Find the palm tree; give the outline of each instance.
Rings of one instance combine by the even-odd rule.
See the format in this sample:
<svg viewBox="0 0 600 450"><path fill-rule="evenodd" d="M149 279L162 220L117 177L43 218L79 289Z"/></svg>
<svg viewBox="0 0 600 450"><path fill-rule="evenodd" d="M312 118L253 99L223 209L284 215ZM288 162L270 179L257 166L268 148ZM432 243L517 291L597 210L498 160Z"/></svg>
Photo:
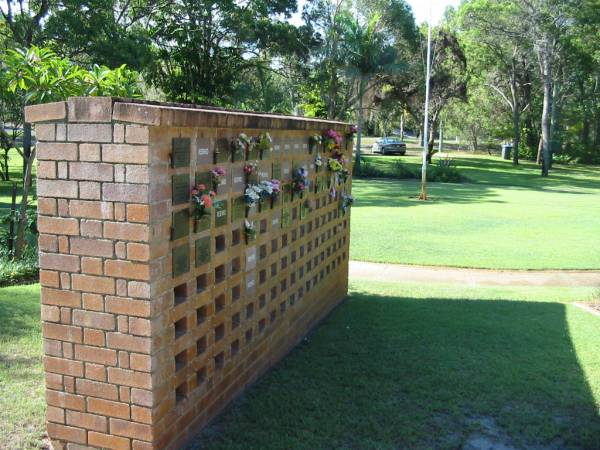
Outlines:
<svg viewBox="0 0 600 450"><path fill-rule="evenodd" d="M382 17L376 13L364 26L356 19L346 20L344 24L343 55L346 54L346 68L349 74L357 80L358 111L357 116L357 138L355 163L358 170L360 168L361 142L363 123L363 101L366 92L381 80L381 76L396 71L401 67L396 63L397 55L395 48L388 43L388 37L378 28Z"/></svg>

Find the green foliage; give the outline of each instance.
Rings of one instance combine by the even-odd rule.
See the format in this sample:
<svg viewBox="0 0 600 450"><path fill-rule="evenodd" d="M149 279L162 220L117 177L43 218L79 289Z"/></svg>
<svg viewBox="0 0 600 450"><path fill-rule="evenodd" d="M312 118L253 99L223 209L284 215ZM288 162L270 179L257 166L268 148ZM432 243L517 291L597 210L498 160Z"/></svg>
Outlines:
<svg viewBox="0 0 600 450"><path fill-rule="evenodd" d="M36 280L38 273L38 254L36 221L37 217L35 207L28 211L26 228L25 229L25 242L23 254L21 258L17 260L13 259L14 243L14 235L12 239L13 250L9 250L9 242L11 238L9 234L9 226L12 221L15 231L17 227L18 217L18 211L13 214L7 213L0 216L0 286L17 283L25 281Z"/></svg>
<svg viewBox="0 0 600 450"><path fill-rule="evenodd" d="M354 165L354 176L358 178L377 178L398 179L402 180L407 179L421 179L421 173L419 169L410 167L401 161L397 160L383 166L373 164L371 158L362 158L360 166ZM428 164L427 176L427 180L431 182L454 183L459 183L467 181L467 178L462 175L451 160L438 160L436 165Z"/></svg>

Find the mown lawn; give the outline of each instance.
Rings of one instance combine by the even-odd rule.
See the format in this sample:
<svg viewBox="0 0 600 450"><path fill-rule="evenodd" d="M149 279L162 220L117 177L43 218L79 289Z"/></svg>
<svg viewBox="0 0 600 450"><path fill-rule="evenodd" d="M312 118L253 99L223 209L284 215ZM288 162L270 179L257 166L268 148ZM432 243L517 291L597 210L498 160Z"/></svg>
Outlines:
<svg viewBox="0 0 600 450"><path fill-rule="evenodd" d="M22 168L23 160L16 150L11 150L9 153L9 170L10 180L6 181L0 179L0 214L8 211L2 211L2 209L10 209L12 192L12 185L14 181L17 185L17 195L16 200L18 205L21 199L22 191ZM30 190L30 204L36 204L35 191L35 173L37 168L37 164L34 164L33 170L34 178L34 183L33 190ZM3 157L3 151L1 156Z"/></svg>
<svg viewBox="0 0 600 450"><path fill-rule="evenodd" d="M475 288L440 285L387 284L360 281L352 284L351 296L302 344L244 395L222 416L199 436L189 449L296 448L463 448L474 442L486 442L490 448L562 448L583 449L600 448L600 319L568 303L575 299L588 298L592 293L587 289L511 288Z"/></svg>
<svg viewBox="0 0 600 450"><path fill-rule="evenodd" d="M541 178L535 165L527 162L516 168L508 162L494 157L464 156L454 158L461 173L467 176L472 182L458 184L430 183L428 191L431 197L430 202L421 202L416 198L421 188L417 180L382 180L354 179L353 193L356 200L352 210L351 245L351 259L367 261L446 266L518 269L600 269L600 263L600 168L594 167L556 165L549 178ZM374 157L366 158L385 170L391 170L392 162L399 157ZM399 158L416 166L416 157Z"/></svg>

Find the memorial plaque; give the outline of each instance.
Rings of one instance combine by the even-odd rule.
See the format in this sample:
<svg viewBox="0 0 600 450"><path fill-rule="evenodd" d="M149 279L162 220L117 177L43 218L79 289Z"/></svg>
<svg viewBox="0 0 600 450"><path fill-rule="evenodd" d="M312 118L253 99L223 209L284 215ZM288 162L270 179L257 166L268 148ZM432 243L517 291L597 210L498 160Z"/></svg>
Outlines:
<svg viewBox="0 0 600 450"><path fill-rule="evenodd" d="M271 179L270 170L272 165L264 163L260 163L258 167L258 179L260 180L264 180Z"/></svg>
<svg viewBox="0 0 600 450"><path fill-rule="evenodd" d="M286 228L289 226L290 222L290 212L289 208L285 207L281 209L281 226L282 228Z"/></svg>
<svg viewBox="0 0 600 450"><path fill-rule="evenodd" d="M231 149L229 140L226 138L219 138L216 143L214 154L214 163L224 163L228 162L231 158Z"/></svg>
<svg viewBox="0 0 600 450"><path fill-rule="evenodd" d="M173 138L172 143L171 166L174 168L185 167L189 167L190 163L191 142L189 138Z"/></svg>
<svg viewBox="0 0 600 450"><path fill-rule="evenodd" d="M214 202L215 218L215 227L221 227L219 226L227 225L228 221L227 213L228 207L226 200L222 200Z"/></svg>
<svg viewBox="0 0 600 450"><path fill-rule="evenodd" d="M248 155L247 160L252 161L258 160L261 159L261 153L258 148L254 145L253 145L248 152Z"/></svg>
<svg viewBox="0 0 600 450"><path fill-rule="evenodd" d="M244 195L236 198L232 202L232 221L240 220L245 218L246 210L246 204Z"/></svg>
<svg viewBox="0 0 600 450"><path fill-rule="evenodd" d="M211 142L209 138L202 137L197 139L196 148L196 153L197 157L196 164L208 164L212 163L212 155L210 150L211 146Z"/></svg>
<svg viewBox="0 0 600 450"><path fill-rule="evenodd" d="M194 220L194 232L199 233L210 229L211 227L211 220L212 214L211 216L210 212L206 212L199 218Z"/></svg>
<svg viewBox="0 0 600 450"><path fill-rule="evenodd" d="M232 155L232 160L233 162L237 162L244 161L245 159L245 148L237 145L233 144Z"/></svg>
<svg viewBox="0 0 600 450"><path fill-rule="evenodd" d="M173 248L172 253L172 271L173 277L177 277L190 271L190 257L189 246L186 242L186 244Z"/></svg>
<svg viewBox="0 0 600 450"><path fill-rule="evenodd" d="M246 271L252 270L256 267L257 257L257 251L256 247L251 247L246 249L246 258L245 267Z"/></svg>
<svg viewBox="0 0 600 450"><path fill-rule="evenodd" d="M200 184L204 184L208 190L212 190L212 174L209 172L197 172L195 175L195 185L197 186Z"/></svg>
<svg viewBox="0 0 600 450"><path fill-rule="evenodd" d="M275 162L273 162L272 167L273 180L274 179L281 180L282 174L282 170L281 163Z"/></svg>
<svg viewBox="0 0 600 450"><path fill-rule="evenodd" d="M281 214L277 213L275 214L274 214L271 221L272 229L276 229L279 225L280 221L280 215Z"/></svg>
<svg viewBox="0 0 600 450"><path fill-rule="evenodd" d="M233 192L238 193L243 193L245 186L245 174L242 166L236 166L231 168L232 188Z"/></svg>
<svg viewBox="0 0 600 450"><path fill-rule="evenodd" d="M188 235L190 230L189 223L189 210L185 209L172 214L172 240L176 240Z"/></svg>
<svg viewBox="0 0 600 450"><path fill-rule="evenodd" d="M281 145L277 143L274 143L273 148L273 154L277 156L279 156L281 153ZM279 141L274 141L277 142Z"/></svg>
<svg viewBox="0 0 600 450"><path fill-rule="evenodd" d="M211 237L207 236L196 240L195 243L195 263L196 267L201 266L210 262L211 256Z"/></svg>
<svg viewBox="0 0 600 450"><path fill-rule="evenodd" d="M245 285L246 297L252 297L256 292L256 273L254 272L247 272L245 278Z"/></svg>
<svg viewBox="0 0 600 450"><path fill-rule="evenodd" d="M190 187L189 174L182 174L180 175L172 175L172 204L175 205L184 204L190 202L191 191Z"/></svg>
<svg viewBox="0 0 600 450"><path fill-rule="evenodd" d="M291 163L287 161L281 163L282 171L282 179L287 180L291 179Z"/></svg>

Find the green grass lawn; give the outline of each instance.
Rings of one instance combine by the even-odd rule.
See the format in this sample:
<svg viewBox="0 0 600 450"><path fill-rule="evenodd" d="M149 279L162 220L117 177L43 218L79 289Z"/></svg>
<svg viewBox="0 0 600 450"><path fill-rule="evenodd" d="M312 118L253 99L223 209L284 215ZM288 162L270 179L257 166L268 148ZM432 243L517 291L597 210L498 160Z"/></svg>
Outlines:
<svg viewBox="0 0 600 450"><path fill-rule="evenodd" d="M477 438L487 437L496 449L502 444L523 448L600 448L600 319L570 304L573 299L590 297L591 291L586 289L512 288L474 288L445 285L384 284L360 281L352 284L351 296L299 347L244 395L222 416L199 436L189 449L274 448L461 448Z"/></svg>
<svg viewBox="0 0 600 450"><path fill-rule="evenodd" d="M10 180L8 181L0 180L0 210L10 208L12 191L12 183L17 182L17 205L19 204L22 193L22 189L21 185L22 181L22 168L23 160L16 150L11 150L9 153L9 168ZM37 168L37 164L34 164L33 170L34 178L34 183L33 190L29 190L32 195L30 197L30 204L36 204L35 192L36 194L35 185L35 173Z"/></svg>
<svg viewBox="0 0 600 450"><path fill-rule="evenodd" d="M190 448L458 448L479 437L491 435L495 442L525 448L598 448L600 444L600 318L569 304L573 301L593 298L593 288L473 288L454 285L395 283L352 282L350 297L305 341L237 401L193 442ZM38 285L0 289L0 448L37 448L43 435L44 411Z"/></svg>
<svg viewBox="0 0 600 450"><path fill-rule="evenodd" d="M40 318L39 285L0 288L0 449L27 449L40 448L44 427L45 406L42 361L42 344Z"/></svg>
<svg viewBox="0 0 600 450"><path fill-rule="evenodd" d="M600 269L600 169L596 167L556 165L550 177L542 178L536 165L527 162L516 168L499 158L459 154L455 159L462 174L466 175L472 182L457 184L430 183L428 191L432 200L426 203L415 199L420 190L419 182L414 180L376 180L354 179L353 191L356 201L352 210L351 259L380 262L467 267L529 269ZM389 171L396 157L367 156L373 165ZM418 157L399 157L415 168L418 164Z"/></svg>

